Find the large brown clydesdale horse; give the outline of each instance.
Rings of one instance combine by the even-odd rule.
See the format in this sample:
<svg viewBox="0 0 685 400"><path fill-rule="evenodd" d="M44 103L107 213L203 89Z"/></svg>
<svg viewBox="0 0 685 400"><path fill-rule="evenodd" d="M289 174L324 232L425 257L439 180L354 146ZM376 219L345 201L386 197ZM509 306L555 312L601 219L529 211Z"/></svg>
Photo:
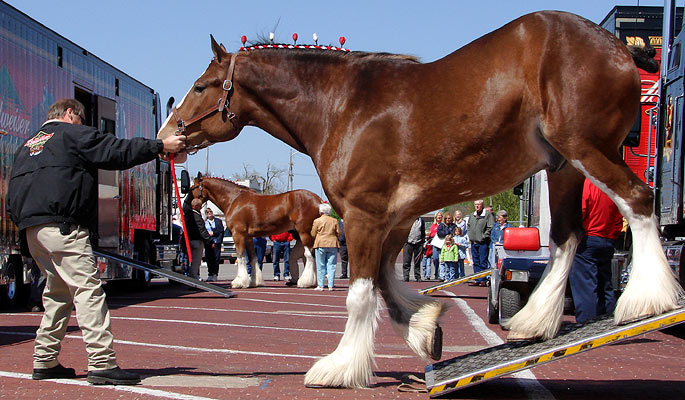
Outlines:
<svg viewBox="0 0 685 400"><path fill-rule="evenodd" d="M437 61L423 64L408 56L310 49L261 49L229 53L212 39L213 59L159 132L159 137L185 133L189 147L234 139L245 125L257 126L312 158L330 202L345 218L351 274L346 331L335 351L318 361L305 376L306 385L357 387L371 383L379 293L384 298L393 324L414 352L423 357L439 357L441 344L436 325L445 305L433 299L417 295L394 278L395 259L416 216L449 204L481 198L513 187L538 170L548 169L551 213L551 256L543 281L522 310L510 320L511 335L528 338L552 338L561 324L564 289L574 253L583 232L580 200L585 175L611 197L631 224L634 239L632 276L614 314L617 322L674 309L682 292L662 252L652 207L652 191L629 170L618 151L639 110L640 80L635 63L649 62L644 51L629 48L595 23L564 12L542 12L526 15Z"/></svg>

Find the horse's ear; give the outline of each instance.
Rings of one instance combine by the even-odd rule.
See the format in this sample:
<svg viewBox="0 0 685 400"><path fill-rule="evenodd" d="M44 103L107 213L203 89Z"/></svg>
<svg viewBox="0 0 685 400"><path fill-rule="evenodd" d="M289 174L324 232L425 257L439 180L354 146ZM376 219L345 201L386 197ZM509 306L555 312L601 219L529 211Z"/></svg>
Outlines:
<svg viewBox="0 0 685 400"><path fill-rule="evenodd" d="M211 44L212 50L214 54L214 58L220 63L222 59L227 57L227 52L223 46L224 45L219 45L214 38L210 33Z"/></svg>
<svg viewBox="0 0 685 400"><path fill-rule="evenodd" d="M202 176L201 172L198 172L197 177L198 181L199 180L203 177Z"/></svg>

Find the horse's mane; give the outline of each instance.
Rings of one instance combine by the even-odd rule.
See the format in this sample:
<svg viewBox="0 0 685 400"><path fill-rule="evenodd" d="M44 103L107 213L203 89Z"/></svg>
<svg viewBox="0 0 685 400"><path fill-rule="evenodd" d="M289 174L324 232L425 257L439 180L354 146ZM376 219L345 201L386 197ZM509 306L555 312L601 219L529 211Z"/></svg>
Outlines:
<svg viewBox="0 0 685 400"><path fill-rule="evenodd" d="M226 186L231 186L235 189L252 192L257 193L258 193L256 190L239 184L234 181L231 180L223 177L219 177L206 175L202 177L202 180L207 179L209 179L217 181L223 185Z"/></svg>
<svg viewBox="0 0 685 400"><path fill-rule="evenodd" d="M351 57L370 60L384 60L398 62L420 63L420 58L416 56L383 52L343 51L330 50L319 48L302 48L298 47L292 48L288 48L289 44L273 44L269 42L260 42L258 43L251 43L250 47L263 46L283 46L278 48L272 47L259 49L250 51L279 51L291 54L321 55L323 57ZM301 45L309 47L313 45ZM330 47L328 46L318 46L321 47Z"/></svg>

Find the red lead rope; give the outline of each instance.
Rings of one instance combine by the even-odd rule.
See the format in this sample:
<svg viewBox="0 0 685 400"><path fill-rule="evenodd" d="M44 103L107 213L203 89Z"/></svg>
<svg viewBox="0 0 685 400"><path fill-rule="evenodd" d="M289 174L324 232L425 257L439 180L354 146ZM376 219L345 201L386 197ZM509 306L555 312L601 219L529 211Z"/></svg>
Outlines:
<svg viewBox="0 0 685 400"><path fill-rule="evenodd" d="M174 153L169 154L172 177L174 184L177 202L178 205L183 228L183 233L185 241L188 258L190 263L192 264L192 255L190 246L189 241L188 233L182 208L179 189L178 188L178 184L176 179L174 157Z"/></svg>

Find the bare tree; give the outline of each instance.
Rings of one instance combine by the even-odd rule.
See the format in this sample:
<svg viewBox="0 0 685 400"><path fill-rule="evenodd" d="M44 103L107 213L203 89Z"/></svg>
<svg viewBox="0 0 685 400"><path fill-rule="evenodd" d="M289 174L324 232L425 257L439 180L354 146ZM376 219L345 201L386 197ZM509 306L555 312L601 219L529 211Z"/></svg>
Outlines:
<svg viewBox="0 0 685 400"><path fill-rule="evenodd" d="M284 190L284 184L283 179L287 171L285 168L279 168L267 161L266 175L262 175L251 166L247 164L243 164L243 171L234 174L236 180L249 180L259 182L260 189L263 194L273 194L282 193Z"/></svg>

